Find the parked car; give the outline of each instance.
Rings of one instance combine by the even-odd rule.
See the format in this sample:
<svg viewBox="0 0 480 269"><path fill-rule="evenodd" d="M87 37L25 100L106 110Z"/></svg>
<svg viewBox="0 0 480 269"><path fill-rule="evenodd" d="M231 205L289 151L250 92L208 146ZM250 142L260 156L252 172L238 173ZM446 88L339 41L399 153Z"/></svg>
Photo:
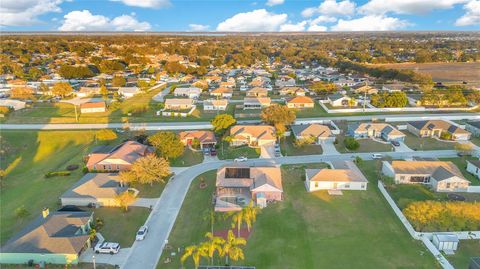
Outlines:
<svg viewBox="0 0 480 269"><path fill-rule="evenodd" d="M392 145L397 147L400 146L400 142L396 141L391 141L391 143Z"/></svg>
<svg viewBox="0 0 480 269"><path fill-rule="evenodd" d="M205 156L211 155L210 154L210 148L203 148L203 152Z"/></svg>
<svg viewBox="0 0 480 269"><path fill-rule="evenodd" d="M372 158L375 159L380 159L384 156L382 154L374 153L373 155L372 153Z"/></svg>
<svg viewBox="0 0 480 269"><path fill-rule="evenodd" d="M105 253L113 255L113 254L117 254L120 250L120 244L118 243L108 242L104 242L96 245L94 249L95 253Z"/></svg>
<svg viewBox="0 0 480 269"><path fill-rule="evenodd" d="M148 232L148 227L146 226L141 226L138 231L136 235L136 240L139 241L144 240L146 235Z"/></svg>
<svg viewBox="0 0 480 269"><path fill-rule="evenodd" d="M248 160L248 158L246 157L237 157L239 158L235 158L234 161L235 162L244 162Z"/></svg>
<svg viewBox="0 0 480 269"><path fill-rule="evenodd" d="M210 153L211 156L217 156L217 152L215 148L211 148Z"/></svg>

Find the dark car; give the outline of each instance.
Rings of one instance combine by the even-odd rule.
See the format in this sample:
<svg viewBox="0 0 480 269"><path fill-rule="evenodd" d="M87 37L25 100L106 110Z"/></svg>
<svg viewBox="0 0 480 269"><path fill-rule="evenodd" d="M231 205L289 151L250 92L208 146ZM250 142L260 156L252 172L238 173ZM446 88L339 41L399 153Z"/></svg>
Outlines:
<svg viewBox="0 0 480 269"><path fill-rule="evenodd" d="M391 141L391 144L398 147L399 145L400 147L400 143L397 141Z"/></svg>
<svg viewBox="0 0 480 269"><path fill-rule="evenodd" d="M216 156L217 154L216 149L215 148L211 148L210 153L211 156Z"/></svg>

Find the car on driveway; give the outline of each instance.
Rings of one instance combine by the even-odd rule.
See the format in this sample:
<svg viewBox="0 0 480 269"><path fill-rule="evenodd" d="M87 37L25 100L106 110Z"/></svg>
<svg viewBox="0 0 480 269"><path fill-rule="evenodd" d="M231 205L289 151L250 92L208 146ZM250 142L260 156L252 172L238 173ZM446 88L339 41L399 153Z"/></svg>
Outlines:
<svg viewBox="0 0 480 269"><path fill-rule="evenodd" d="M148 227L146 226L141 226L136 235L136 240L139 241L144 240L146 235L148 232Z"/></svg>
<svg viewBox="0 0 480 269"><path fill-rule="evenodd" d="M210 153L211 156L217 156L217 152L215 148L211 148Z"/></svg>
<svg viewBox="0 0 480 269"><path fill-rule="evenodd" d="M391 143L392 145L397 147L400 146L400 142L396 141L391 141Z"/></svg>
<svg viewBox="0 0 480 269"><path fill-rule="evenodd" d="M118 243L108 242L104 242L96 245L94 249L95 253L99 254L100 253L104 253L114 255L112 254L117 254L120 250L120 244Z"/></svg>
<svg viewBox="0 0 480 269"><path fill-rule="evenodd" d="M248 160L248 158L246 157L242 157L244 156L236 158L235 157L234 162L244 162Z"/></svg>

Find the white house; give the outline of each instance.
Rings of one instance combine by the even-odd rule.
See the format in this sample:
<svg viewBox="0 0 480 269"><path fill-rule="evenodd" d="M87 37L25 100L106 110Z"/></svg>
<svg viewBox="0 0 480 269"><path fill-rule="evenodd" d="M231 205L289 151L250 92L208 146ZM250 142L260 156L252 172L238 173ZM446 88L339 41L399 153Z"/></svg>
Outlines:
<svg viewBox="0 0 480 269"><path fill-rule="evenodd" d="M306 178L305 185L308 192L320 190L366 190L368 182L366 178L358 168L352 161L336 161L331 163L332 169L306 169Z"/></svg>
<svg viewBox="0 0 480 269"><path fill-rule="evenodd" d="M187 97L191 99L198 99L202 91L202 89L195 87L179 87L174 90L174 96L176 96Z"/></svg>
<svg viewBox="0 0 480 269"><path fill-rule="evenodd" d="M26 102L18 100L12 99L0 99L0 106L3 106L8 107L16 111L17 110L19 110L25 108L26 104Z"/></svg>
<svg viewBox="0 0 480 269"><path fill-rule="evenodd" d="M353 98L349 97L345 95L339 94L334 94L327 97L330 104L334 107L340 107L357 106L358 102Z"/></svg>
<svg viewBox="0 0 480 269"><path fill-rule="evenodd" d="M480 160L467 160L467 166L466 170L470 173L474 175L479 179L480 179Z"/></svg>
<svg viewBox="0 0 480 269"><path fill-rule="evenodd" d="M203 109L206 111L225 111L228 105L228 100L224 99L217 100L213 99L209 100L205 100L203 103Z"/></svg>
<svg viewBox="0 0 480 269"><path fill-rule="evenodd" d="M126 98L130 98L139 93L140 91L141 90L137 87L121 87L118 89L118 93L124 97Z"/></svg>

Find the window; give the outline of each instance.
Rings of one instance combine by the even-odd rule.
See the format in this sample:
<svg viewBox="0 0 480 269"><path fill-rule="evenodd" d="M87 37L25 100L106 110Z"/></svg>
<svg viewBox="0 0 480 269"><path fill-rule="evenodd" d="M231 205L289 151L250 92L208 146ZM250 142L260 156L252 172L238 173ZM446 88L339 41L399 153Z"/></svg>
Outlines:
<svg viewBox="0 0 480 269"><path fill-rule="evenodd" d="M350 187L350 183L347 183L347 185L346 183L344 187L347 189L351 188Z"/></svg>
<svg viewBox="0 0 480 269"><path fill-rule="evenodd" d="M318 182L315 182L315 188L318 188Z"/></svg>
<svg viewBox="0 0 480 269"><path fill-rule="evenodd" d="M405 176L400 176L400 180L403 181L405 180Z"/></svg>
<svg viewBox="0 0 480 269"><path fill-rule="evenodd" d="M449 189L451 188L451 183L446 183L446 188Z"/></svg>
<svg viewBox="0 0 480 269"><path fill-rule="evenodd" d="M116 170L120 170L120 167L117 163L116 168Z"/></svg>
<svg viewBox="0 0 480 269"><path fill-rule="evenodd" d="M364 190L366 186L363 182L361 185L362 190L363 188Z"/></svg>

